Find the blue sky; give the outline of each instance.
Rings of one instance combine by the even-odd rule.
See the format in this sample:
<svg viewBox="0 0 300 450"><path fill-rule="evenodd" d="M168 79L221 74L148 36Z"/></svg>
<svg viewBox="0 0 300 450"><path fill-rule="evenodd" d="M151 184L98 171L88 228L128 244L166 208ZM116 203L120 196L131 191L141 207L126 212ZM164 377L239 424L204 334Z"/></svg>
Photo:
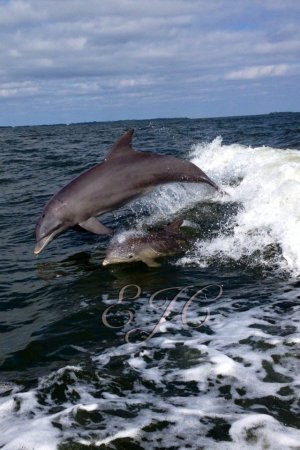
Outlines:
<svg viewBox="0 0 300 450"><path fill-rule="evenodd" d="M300 111L300 0L84 0L0 0L0 125L41 124L183 116L192 117L207 117L267 113L273 111Z"/></svg>

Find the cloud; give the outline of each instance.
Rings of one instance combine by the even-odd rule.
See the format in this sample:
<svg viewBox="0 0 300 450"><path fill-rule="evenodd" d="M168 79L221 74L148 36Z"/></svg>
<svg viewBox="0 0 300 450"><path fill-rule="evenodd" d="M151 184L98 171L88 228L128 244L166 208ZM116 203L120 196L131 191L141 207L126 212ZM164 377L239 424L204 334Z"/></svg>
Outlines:
<svg viewBox="0 0 300 450"><path fill-rule="evenodd" d="M4 101L0 116L5 118L5 108L9 106L9 99L20 99L19 109L25 108L22 99L25 95L32 95L32 104L41 109L52 103L65 101L66 108L70 108L66 115L72 116L72 107L98 99L98 105L109 104L113 115L117 120L121 105L126 110L126 96L143 104L143 114L147 115L147 108L151 98L164 101L170 105L182 102L182 110L188 115L192 98L199 102L201 114L201 102L210 99L222 107L221 100L227 105L226 93L233 96L245 80L251 93L251 83L275 77L283 80L298 73L298 58L300 46L299 14L300 10L298 3L288 0L284 3L279 0L246 0L242 2L227 0L225 9L223 0L150 0L91 0L84 2L77 0L7 0L0 3L0 92ZM135 113L132 103L130 115ZM104 108L101 117L107 117Z"/></svg>
<svg viewBox="0 0 300 450"><path fill-rule="evenodd" d="M291 40L287 40L279 42L266 42L258 44L255 48L254 51L258 53L265 54L273 54L284 53L288 52L296 54L296 52L300 52L300 40L297 40L293 39Z"/></svg>
<svg viewBox="0 0 300 450"><path fill-rule="evenodd" d="M7 1L3 3L5 4L0 5L0 25L14 25L20 23L33 23L33 22L41 19L41 12L33 6L34 4L27 1L19 0L12 1ZM44 13L44 17L46 17Z"/></svg>
<svg viewBox="0 0 300 450"><path fill-rule="evenodd" d="M243 68L243 69L231 72L225 75L225 79L232 80L249 80L261 78L279 76L283 76L287 74L290 70L289 66L284 64L279 65L255 66L249 67Z"/></svg>
<svg viewBox="0 0 300 450"><path fill-rule="evenodd" d="M22 82L20 83L6 83L0 86L0 97L26 97L38 94L38 90L37 86L29 82Z"/></svg>

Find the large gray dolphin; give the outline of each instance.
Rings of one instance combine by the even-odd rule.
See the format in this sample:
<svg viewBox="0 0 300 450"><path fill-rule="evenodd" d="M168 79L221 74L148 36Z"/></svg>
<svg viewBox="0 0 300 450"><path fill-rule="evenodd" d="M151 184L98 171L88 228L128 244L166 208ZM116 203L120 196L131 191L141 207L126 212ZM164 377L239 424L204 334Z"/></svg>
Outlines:
<svg viewBox="0 0 300 450"><path fill-rule="evenodd" d="M113 146L104 161L78 176L52 197L45 206L42 214L36 226L36 244L34 254L40 253L50 241L70 227L78 226L96 234L112 234L111 230L103 225L96 217L107 212L118 208L131 200L140 196L152 190L158 185L175 182L204 182L220 191L217 185L200 169L191 162L174 157L151 153L135 151L132 146L133 129L129 129Z"/></svg>

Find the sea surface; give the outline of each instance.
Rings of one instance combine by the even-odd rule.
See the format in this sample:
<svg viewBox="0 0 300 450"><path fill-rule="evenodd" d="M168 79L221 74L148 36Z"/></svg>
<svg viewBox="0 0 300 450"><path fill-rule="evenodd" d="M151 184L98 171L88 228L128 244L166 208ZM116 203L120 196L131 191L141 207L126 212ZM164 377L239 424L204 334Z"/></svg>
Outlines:
<svg viewBox="0 0 300 450"><path fill-rule="evenodd" d="M280 450L300 448L300 113L277 113L268 115L207 119L166 119L27 127L0 128L0 253L1 257L0 312L0 448L5 450L162 449L219 449L226 450L263 449ZM33 254L35 225L47 200L74 177L101 161L117 138L129 127L135 128L134 147L141 150L174 155L194 162L229 194L222 196L206 185L174 184L160 187L146 196L102 217L102 221L117 232L158 228L178 217L184 218L182 232L191 242L185 254L163 259L161 267L150 269L142 263L105 267L101 265L110 238L69 230L49 244L38 257Z"/></svg>

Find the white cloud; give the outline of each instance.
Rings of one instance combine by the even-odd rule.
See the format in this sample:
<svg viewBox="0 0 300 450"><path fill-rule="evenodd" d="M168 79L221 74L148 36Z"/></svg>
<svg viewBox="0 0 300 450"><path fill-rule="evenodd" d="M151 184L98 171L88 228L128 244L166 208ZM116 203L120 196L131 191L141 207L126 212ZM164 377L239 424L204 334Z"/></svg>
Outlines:
<svg viewBox="0 0 300 450"><path fill-rule="evenodd" d="M0 5L0 24L7 25L12 24L32 22L36 21L41 19L41 12L39 8L35 8L33 3L29 1L16 0L14 1L10 1L3 5Z"/></svg>
<svg viewBox="0 0 300 450"><path fill-rule="evenodd" d="M233 96L243 80L247 80L247 86L256 80L262 83L269 77L284 78L298 73L300 38L298 3L287 0L288 6L280 0L245 0L241 2L227 0L225 9L223 0L121 0L8 0L0 3L0 83L2 87L2 98L19 98L26 83L35 88L37 109L41 104L64 100L68 104L79 102L86 96L87 103L92 98L100 98L112 106L117 105L115 112L117 118L121 95L125 106L127 97L144 99L145 109L150 98L168 99L170 104L176 101L176 94L183 99L206 99L208 90L212 102L221 98L220 92L224 93L230 89ZM15 83L14 88L3 88L10 83Z"/></svg>
<svg viewBox="0 0 300 450"><path fill-rule="evenodd" d="M123 88L141 86L149 86L154 84L154 80L152 80L148 77L137 77L133 78L129 78L121 79L119 82L119 86Z"/></svg>
<svg viewBox="0 0 300 450"><path fill-rule="evenodd" d="M269 77L280 76L286 75L290 69L288 65L283 64L279 65L275 65L257 66L247 67L237 71L233 71L225 75L225 79L232 80L249 80L253 79Z"/></svg>
<svg viewBox="0 0 300 450"><path fill-rule="evenodd" d="M29 82L23 82L21 83L8 83L1 85L0 86L0 97L26 97L34 95L38 93L38 89L37 86Z"/></svg>
<svg viewBox="0 0 300 450"><path fill-rule="evenodd" d="M273 54L281 52L285 52L283 53L289 52L293 53L300 52L300 42L299 38L298 40L292 39L294 40L290 40L278 42L269 42L259 43L259 44L255 46L254 51L258 53Z"/></svg>

